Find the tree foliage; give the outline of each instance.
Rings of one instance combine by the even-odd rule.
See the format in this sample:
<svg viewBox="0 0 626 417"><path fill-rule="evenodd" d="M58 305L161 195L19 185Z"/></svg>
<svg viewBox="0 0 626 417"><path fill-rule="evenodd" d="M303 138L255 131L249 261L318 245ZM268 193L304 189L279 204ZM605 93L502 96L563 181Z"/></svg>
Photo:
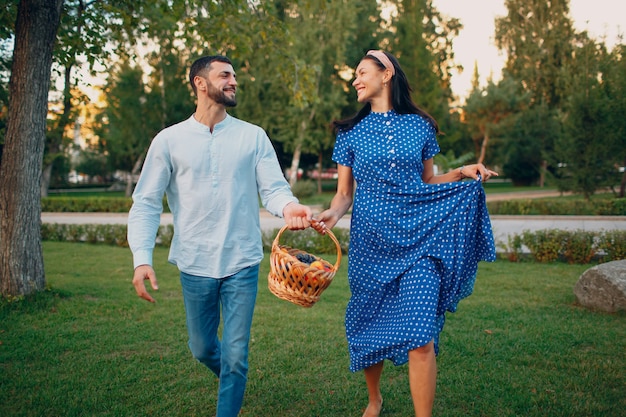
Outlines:
<svg viewBox="0 0 626 417"><path fill-rule="evenodd" d="M0 237L2 284L10 276L29 288L31 277L43 277L41 255L37 247L39 197L32 194L43 172L42 193L47 189L47 178L54 177L53 168L41 170L42 166L68 166L68 135L87 97L77 88L85 71L93 73L104 66L106 105L99 117L92 147L82 160L98 166L103 160L92 152L100 150L112 168L129 173L130 188L152 137L164 127L188 117L195 107L186 76L191 62L204 54L226 54L233 60L239 82L239 105L232 114L264 127L294 174L300 166L329 166L334 137L329 122L352 115L359 108L351 82L354 68L367 50L382 48L395 54L408 75L415 101L437 119L445 134L439 138L443 153L437 161L446 170L472 156L503 168L503 174L522 184L555 180L561 188L592 195L598 187L620 185L620 196L625 195L626 175L618 170L626 165L626 66L624 44L610 50L573 29L567 0L506 0L507 14L496 20L495 42L508 56L502 80L479 87L477 80L462 112L451 111L452 94L449 83L457 67L452 46L463 22L441 14L430 0L336 0L269 0L261 3L244 0L9 0L0 5L0 180ZM33 245L9 253L8 245L17 232ZM42 22L40 11L58 6L59 30L51 30L58 13L48 13ZM386 22L381 17L381 4L396 10ZM47 48L51 47L52 88ZM24 19L26 6L31 7L28 19ZM15 266L8 272L8 259ZM28 83L32 91L20 89Z"/></svg>
<svg viewBox="0 0 626 417"><path fill-rule="evenodd" d="M581 35L575 56L575 64L578 69L572 76L572 92L565 107L564 133L557 144L556 153L562 161L563 177L560 182L560 187L581 193L588 198L599 188L610 186L615 183L618 167L622 165L626 155L626 139L623 135L624 131L624 121L616 118L616 111L624 107L624 98L619 95L623 92L623 74L617 75L621 66L623 71L624 66L618 53L608 54L605 47Z"/></svg>
<svg viewBox="0 0 626 417"><path fill-rule="evenodd" d="M497 46L506 52L507 58L504 70L508 75L522 83L524 90L532 93L530 106L544 104L552 108L558 107L563 99L568 93L567 79L564 75L571 69L574 36L575 34L569 13L569 0L506 0L507 15L496 19L495 41Z"/></svg>
<svg viewBox="0 0 626 417"><path fill-rule="evenodd" d="M606 137L601 138L602 145L606 147L611 158L607 160L613 166L606 165L608 178L619 178L619 189L618 196L624 199L626 192L626 148L626 115L626 45L622 44L614 48L601 63L602 85L607 100L610 104L607 110L607 122L611 129L605 129Z"/></svg>
<svg viewBox="0 0 626 417"><path fill-rule="evenodd" d="M390 48L399 60L406 74L413 91L413 100L437 119L444 131L449 127L449 109L452 98L451 83L452 71L458 67L454 62L453 41L463 26L457 18L445 18L433 5L431 0L404 0L391 2L396 5L397 11L396 18L392 21L395 32L390 41Z"/></svg>
<svg viewBox="0 0 626 417"><path fill-rule="evenodd" d="M129 187L126 192L129 196L133 182L132 175L138 171L135 167L140 165L152 138L162 126L159 108L160 97L151 96L144 85L142 69L132 65L127 61L123 61L113 73L106 87L106 93L109 98L108 104L99 118L101 127L99 133L101 146L108 156L109 166L112 171L119 170L127 173Z"/></svg>
<svg viewBox="0 0 626 417"><path fill-rule="evenodd" d="M464 108L466 122L469 127L478 164L485 162L488 148L495 141L501 140L504 134L502 127L512 123L506 119L527 109L529 94L522 91L517 82L509 77L506 77L497 84L490 80L485 88L476 87L471 91ZM494 165L496 157L489 156L490 163ZM504 173L509 176L509 172Z"/></svg>
<svg viewBox="0 0 626 417"><path fill-rule="evenodd" d="M554 158L554 150L556 135L561 129L554 130L555 121L551 117L558 117L559 110L570 93L569 86L568 71L572 71L573 45L575 34L569 14L569 0L506 0L507 15L496 19L495 41L497 46L506 53L507 59L503 75L519 83L523 92L528 95L530 109L534 109L533 117L536 123L543 123L534 130L535 135L533 139L538 145L531 148L539 150L541 163L534 170L540 173L540 185L544 184L548 166Z"/></svg>
<svg viewBox="0 0 626 417"><path fill-rule="evenodd" d="M280 110L278 129L274 131L273 138L283 143L286 150L291 151L293 156L290 166L290 181L292 185L298 180L296 174L300 165L300 157L303 152L316 155L332 148L334 141L333 133L329 128L331 120L339 118L342 109L347 103L345 92L346 88L346 81L341 75L341 71L347 69L347 53L349 45L345 43L353 28L357 26L352 13L353 4L345 1L329 2L322 0L302 0L279 3L285 10L280 14L287 34L296 34L285 52L288 59L283 66L278 68L279 79L270 78L272 86L283 90L284 100ZM292 83L283 83L290 79Z"/></svg>

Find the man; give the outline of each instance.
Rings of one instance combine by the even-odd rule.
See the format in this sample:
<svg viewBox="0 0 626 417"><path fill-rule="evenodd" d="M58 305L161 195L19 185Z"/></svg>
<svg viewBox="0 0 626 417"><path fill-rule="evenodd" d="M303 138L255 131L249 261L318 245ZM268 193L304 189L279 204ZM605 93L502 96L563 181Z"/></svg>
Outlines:
<svg viewBox="0 0 626 417"><path fill-rule="evenodd" d="M149 280L153 289L159 289L152 265L152 255L162 209L162 200L165 193L174 219L174 234L168 260L179 268L185 307L190 349L193 356L219 377L217 417L235 417L241 409L247 379L250 330L258 285L259 264L263 258L258 199L259 195L265 208L274 215L283 216L290 229L303 229L309 226L312 214L311 209L298 203L283 175L274 150L264 130L259 127L230 116L225 109L236 106L236 76L230 60L223 56L205 56L191 65L189 80L198 100L195 112L189 119L161 131L152 142L134 193L128 223L128 239L134 259L133 284L139 297L151 302L155 301L147 291L144 281ZM223 317L222 340L217 339L221 313Z"/></svg>

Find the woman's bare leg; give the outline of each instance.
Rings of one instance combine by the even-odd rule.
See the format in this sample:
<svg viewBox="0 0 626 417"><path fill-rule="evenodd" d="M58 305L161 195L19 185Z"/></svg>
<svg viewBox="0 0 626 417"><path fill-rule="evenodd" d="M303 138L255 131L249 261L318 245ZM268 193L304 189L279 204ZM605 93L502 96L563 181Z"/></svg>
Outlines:
<svg viewBox="0 0 626 417"><path fill-rule="evenodd" d="M382 396L380 390L380 380L383 369L383 361L382 361L363 370L368 390L368 398L369 400L368 405L362 417L378 417L382 409Z"/></svg>
<svg viewBox="0 0 626 417"><path fill-rule="evenodd" d="M432 341L426 345L413 350L409 351L409 375L410 389L416 417L431 417L435 394L437 370L435 353L434 348L434 342Z"/></svg>

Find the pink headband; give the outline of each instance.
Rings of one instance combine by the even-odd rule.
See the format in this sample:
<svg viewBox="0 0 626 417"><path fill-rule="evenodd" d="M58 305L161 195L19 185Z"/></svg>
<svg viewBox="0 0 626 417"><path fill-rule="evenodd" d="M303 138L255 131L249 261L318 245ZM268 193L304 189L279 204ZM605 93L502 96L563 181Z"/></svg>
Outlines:
<svg viewBox="0 0 626 417"><path fill-rule="evenodd" d="M369 50L366 54L366 55L370 55L375 57L376 58L382 63L385 68L391 71L393 77L394 74L395 76L395 68L390 60L384 52L380 50Z"/></svg>

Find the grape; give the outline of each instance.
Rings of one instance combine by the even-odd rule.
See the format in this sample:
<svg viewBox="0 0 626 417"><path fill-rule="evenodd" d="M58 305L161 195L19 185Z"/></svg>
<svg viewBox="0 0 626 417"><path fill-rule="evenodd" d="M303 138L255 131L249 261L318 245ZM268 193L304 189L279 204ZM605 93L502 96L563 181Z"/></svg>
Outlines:
<svg viewBox="0 0 626 417"><path fill-rule="evenodd" d="M308 264L310 264L315 261L315 257L311 255L302 253L299 253L294 256L299 260L299 261Z"/></svg>

